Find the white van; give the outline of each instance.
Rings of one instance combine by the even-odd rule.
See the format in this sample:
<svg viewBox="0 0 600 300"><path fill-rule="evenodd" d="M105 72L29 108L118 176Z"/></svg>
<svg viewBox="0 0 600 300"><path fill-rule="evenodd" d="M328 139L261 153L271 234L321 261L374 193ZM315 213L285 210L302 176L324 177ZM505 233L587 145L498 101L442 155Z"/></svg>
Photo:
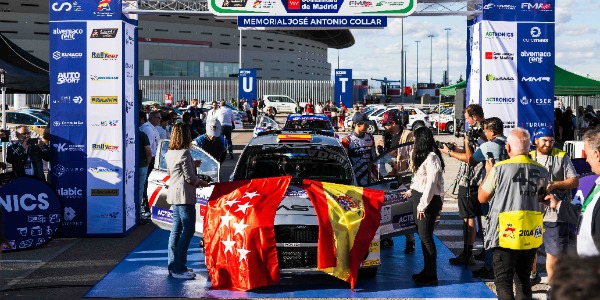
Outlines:
<svg viewBox="0 0 600 300"><path fill-rule="evenodd" d="M275 108L277 112L291 113L295 113L296 102L295 100L285 95L264 95L262 99L263 99L266 107L271 106ZM300 106L304 108L307 103L301 101Z"/></svg>

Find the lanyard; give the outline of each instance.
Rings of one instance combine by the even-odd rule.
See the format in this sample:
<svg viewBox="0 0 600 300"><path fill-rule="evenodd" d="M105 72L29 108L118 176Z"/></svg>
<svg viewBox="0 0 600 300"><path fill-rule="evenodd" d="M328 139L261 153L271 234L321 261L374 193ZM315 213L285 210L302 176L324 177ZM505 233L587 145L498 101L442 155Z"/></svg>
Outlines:
<svg viewBox="0 0 600 300"><path fill-rule="evenodd" d="M588 196L585 200L582 207L581 212L584 213L586 209L589 204L600 190L600 184L597 184L594 189Z"/></svg>

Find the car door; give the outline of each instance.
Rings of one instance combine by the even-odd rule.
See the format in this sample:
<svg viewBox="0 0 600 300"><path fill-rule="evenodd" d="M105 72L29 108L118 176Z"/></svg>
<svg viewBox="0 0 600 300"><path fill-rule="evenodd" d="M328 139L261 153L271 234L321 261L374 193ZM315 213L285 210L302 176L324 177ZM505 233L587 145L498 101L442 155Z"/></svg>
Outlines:
<svg viewBox="0 0 600 300"><path fill-rule="evenodd" d="M295 101L292 99L286 96L281 96L280 99L281 106L281 110L280 111L284 112L291 113L295 111Z"/></svg>
<svg viewBox="0 0 600 300"><path fill-rule="evenodd" d="M169 186L169 176L167 176L167 168L165 156L168 150L169 140L161 140L158 147L154 169L151 173L148 179L148 188L149 204L151 208L151 216L152 222L161 228L167 230L171 230L172 220L172 212L166 200ZM203 150L195 145L192 145L191 152L193 160L200 159L202 162L196 173L210 176L213 182L219 182L220 170L220 166L219 162ZM208 187L196 189L196 203L195 207L197 211L195 229L195 235L202 236L203 223L206 210L206 205L214 186L212 184Z"/></svg>
<svg viewBox="0 0 600 300"><path fill-rule="evenodd" d="M409 166L410 154L414 143L410 142L395 146L377 156L372 163L374 167L377 171L370 174L369 183L365 187L371 188L384 191L384 202L381 211L381 217L380 230L381 238L388 238L414 232L415 226L413 212L412 200L403 196L403 193L408 190L412 174L409 170Z"/></svg>

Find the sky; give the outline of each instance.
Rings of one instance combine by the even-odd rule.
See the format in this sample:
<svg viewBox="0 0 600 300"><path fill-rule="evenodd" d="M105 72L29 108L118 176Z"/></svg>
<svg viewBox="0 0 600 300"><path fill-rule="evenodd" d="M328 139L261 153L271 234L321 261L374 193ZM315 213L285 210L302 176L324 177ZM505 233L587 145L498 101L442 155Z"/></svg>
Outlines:
<svg viewBox="0 0 600 300"><path fill-rule="evenodd" d="M404 19L404 43L407 57L406 61L407 67L406 74L408 86L417 82L417 40L421 41L418 45L418 82L429 82L430 74L430 58L432 61L432 81L441 83L447 60L447 44L449 49L449 71L451 83L455 83L461 75L466 80L466 41L467 37L466 16L443 16L433 17L413 16ZM600 49L600 1L556 0L555 12L556 50L555 57L556 65L580 75L600 80L600 57L597 53ZM384 29L362 29L352 30L356 42L352 47L339 50L339 68L352 70L354 79L363 78L368 79L372 78L394 80L401 80L401 64L400 53L402 37L402 18L388 18L388 26ZM332 70L338 68L338 49L328 49L328 59ZM371 80L369 85L380 87ZM452 28L448 32L444 28ZM434 35L432 39L427 36Z"/></svg>

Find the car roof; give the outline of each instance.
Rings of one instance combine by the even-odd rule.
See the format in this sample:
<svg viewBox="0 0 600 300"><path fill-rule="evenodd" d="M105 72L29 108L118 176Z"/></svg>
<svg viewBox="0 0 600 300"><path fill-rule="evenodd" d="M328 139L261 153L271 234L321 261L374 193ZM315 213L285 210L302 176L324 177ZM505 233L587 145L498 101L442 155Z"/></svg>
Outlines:
<svg viewBox="0 0 600 300"><path fill-rule="evenodd" d="M324 114L289 114L286 121L301 120L314 120L325 121L329 121L329 118Z"/></svg>
<svg viewBox="0 0 600 300"><path fill-rule="evenodd" d="M332 146L337 146L341 147L341 145L335 137L316 134L287 134L283 133L281 134L272 134L262 135L254 138L249 141L248 146L272 145L281 144L292 144L313 145L317 144L321 145ZM292 135L303 136L310 135L311 139L310 141L296 141L298 142L290 141L279 141L279 135Z"/></svg>

